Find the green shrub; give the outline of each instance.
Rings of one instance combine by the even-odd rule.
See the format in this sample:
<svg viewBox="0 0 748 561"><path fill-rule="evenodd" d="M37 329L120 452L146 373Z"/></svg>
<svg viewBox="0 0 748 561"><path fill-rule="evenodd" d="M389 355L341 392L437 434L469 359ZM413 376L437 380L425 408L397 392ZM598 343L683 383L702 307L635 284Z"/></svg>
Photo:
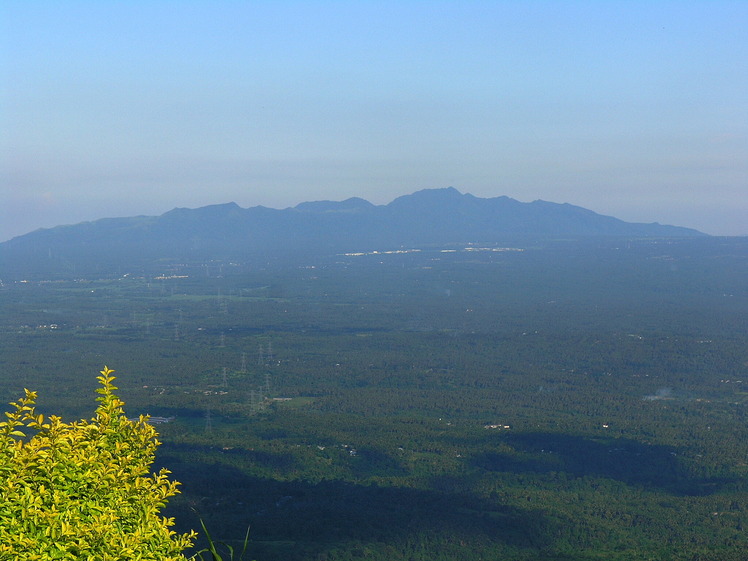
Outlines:
<svg viewBox="0 0 748 561"><path fill-rule="evenodd" d="M25 397L12 405L15 409L5 413L7 421L0 423L0 560L46 561L51 560L127 561L185 561L182 551L191 546L196 533L178 535L170 529L174 521L158 514L169 498L178 492L178 482L168 480L168 471L150 472L158 442L155 430L143 416L137 421L128 421L122 408L124 404L114 394L112 370L105 367L98 379L102 386L98 390L100 403L92 420L67 423L54 416L47 420L35 411L36 393L26 390Z"/></svg>

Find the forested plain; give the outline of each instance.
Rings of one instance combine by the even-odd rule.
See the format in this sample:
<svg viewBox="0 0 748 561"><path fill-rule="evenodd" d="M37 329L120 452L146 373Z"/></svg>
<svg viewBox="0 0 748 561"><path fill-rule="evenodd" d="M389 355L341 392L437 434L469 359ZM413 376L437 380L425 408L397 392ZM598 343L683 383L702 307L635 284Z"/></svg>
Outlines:
<svg viewBox="0 0 748 561"><path fill-rule="evenodd" d="M199 528L201 518L215 539L240 543L250 526L252 558L262 561L405 560L748 560L748 238L653 239L590 238L583 240L515 240L511 243L383 249L358 253L260 254L240 260L168 260L121 264L106 272L97 264L60 269L54 276L15 278L0 270L0 400L16 401L25 387L39 392L39 411L73 420L93 413L97 373L105 365L114 368L127 415L152 414L163 442L157 459L183 486L165 513L176 518L178 532Z"/></svg>

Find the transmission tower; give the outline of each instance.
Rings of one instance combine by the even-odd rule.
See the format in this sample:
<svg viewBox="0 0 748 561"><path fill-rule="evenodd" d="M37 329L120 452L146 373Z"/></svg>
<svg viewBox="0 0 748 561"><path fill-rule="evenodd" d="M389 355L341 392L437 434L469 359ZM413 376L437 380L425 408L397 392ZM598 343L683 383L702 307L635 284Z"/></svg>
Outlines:
<svg viewBox="0 0 748 561"><path fill-rule="evenodd" d="M212 420L211 411L209 407L206 408L205 419L205 432L212 432Z"/></svg>

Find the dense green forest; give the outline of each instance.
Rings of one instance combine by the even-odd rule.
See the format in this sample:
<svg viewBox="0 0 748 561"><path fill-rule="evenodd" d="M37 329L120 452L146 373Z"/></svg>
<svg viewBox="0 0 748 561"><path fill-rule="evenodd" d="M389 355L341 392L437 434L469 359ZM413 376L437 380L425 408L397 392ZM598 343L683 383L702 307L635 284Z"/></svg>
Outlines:
<svg viewBox="0 0 748 561"><path fill-rule="evenodd" d="M156 462L184 485L167 510L181 532L198 527L202 518L215 539L241 542L250 525L252 556L259 561L408 560L748 560L748 238L633 240L597 238L587 240L519 241L502 245L402 248L355 254L264 255L245 261L154 262L102 272L95 263L87 269L63 270L52 278L0 279L0 400L15 401L26 387L39 392L38 410L71 418L90 416L96 373L106 364L117 370L119 391L129 415L152 414L163 442Z"/></svg>

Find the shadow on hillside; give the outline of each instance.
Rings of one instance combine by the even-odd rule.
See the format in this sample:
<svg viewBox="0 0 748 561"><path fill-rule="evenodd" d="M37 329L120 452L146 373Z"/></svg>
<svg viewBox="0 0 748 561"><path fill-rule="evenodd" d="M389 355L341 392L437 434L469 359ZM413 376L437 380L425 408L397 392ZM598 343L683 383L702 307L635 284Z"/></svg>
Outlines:
<svg viewBox="0 0 748 561"><path fill-rule="evenodd" d="M731 481L726 478L695 478L688 470L674 447L645 444L633 440L618 438L594 439L564 434L544 433L503 434L502 441L516 450L514 454L487 452L472 457L472 464L485 470L518 473L537 473L562 472L575 477L603 477L634 485L662 490L675 495L688 496L710 495Z"/></svg>
<svg viewBox="0 0 748 561"><path fill-rule="evenodd" d="M248 476L226 464L189 461L167 451L158 461L172 470L173 478L182 483L182 494L172 500L164 514L178 520L176 530L181 532L200 527L201 517L215 540L241 541L249 524L253 541L251 558L266 561L324 559L332 551L364 551L368 547L376 547L379 551L391 549L391 559L410 559L408 551L424 553L424 548L442 552L452 546L462 553L454 558L471 559L470 555L489 547L536 550L550 545L551 523L539 512L492 504L470 495L394 487L366 486L337 481L306 482L300 481L279 481Z"/></svg>

